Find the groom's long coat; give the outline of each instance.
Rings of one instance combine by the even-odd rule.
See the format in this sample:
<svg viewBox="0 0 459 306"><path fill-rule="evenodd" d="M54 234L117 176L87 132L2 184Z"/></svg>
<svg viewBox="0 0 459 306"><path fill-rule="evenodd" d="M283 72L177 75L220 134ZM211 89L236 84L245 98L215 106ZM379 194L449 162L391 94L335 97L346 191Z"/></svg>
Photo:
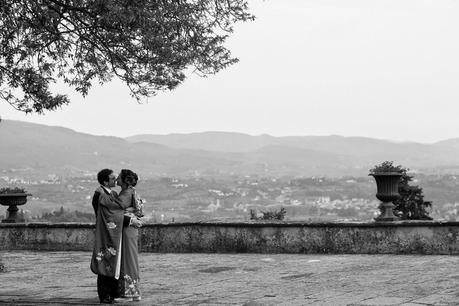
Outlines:
<svg viewBox="0 0 459 306"><path fill-rule="evenodd" d="M95 244L91 261L91 270L96 274L118 279L120 273L121 255L121 244L124 215L124 210L117 202L113 195L109 195L104 189L100 187L101 190L97 190L100 194L98 198L97 208L95 207L97 217L95 235Z"/></svg>

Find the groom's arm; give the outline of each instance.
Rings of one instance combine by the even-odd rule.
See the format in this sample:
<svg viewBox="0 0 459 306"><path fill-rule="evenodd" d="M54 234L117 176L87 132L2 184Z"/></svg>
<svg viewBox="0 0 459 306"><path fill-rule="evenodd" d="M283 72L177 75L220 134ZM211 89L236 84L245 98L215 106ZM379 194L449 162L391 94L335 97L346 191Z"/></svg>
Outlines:
<svg viewBox="0 0 459 306"><path fill-rule="evenodd" d="M112 209L119 209L124 210L121 204L121 202L118 196L114 191L113 193L109 195L104 193L104 194L100 193L98 197L98 203ZM142 224L142 222L135 217L130 217L125 215L123 218L123 226L131 226L139 228Z"/></svg>
<svg viewBox="0 0 459 306"><path fill-rule="evenodd" d="M124 211L123 207L121 206L120 202L117 198L110 194L104 193L100 193L98 203L98 210L100 205L107 207L108 209L116 211L116 210L120 210Z"/></svg>
<svg viewBox="0 0 459 306"><path fill-rule="evenodd" d="M128 216L125 215L123 221L123 226L130 226L132 222L132 218ZM114 200L119 202L121 205L121 200L119 199L119 195L114 191L112 191L112 195L111 196Z"/></svg>

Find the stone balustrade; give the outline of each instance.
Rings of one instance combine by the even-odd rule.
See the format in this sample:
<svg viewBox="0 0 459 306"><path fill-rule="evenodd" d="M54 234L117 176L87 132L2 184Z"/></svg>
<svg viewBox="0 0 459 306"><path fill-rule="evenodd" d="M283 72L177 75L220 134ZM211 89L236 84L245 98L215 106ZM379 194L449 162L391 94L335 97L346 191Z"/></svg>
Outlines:
<svg viewBox="0 0 459 306"><path fill-rule="evenodd" d="M140 231L139 247L142 252L168 252L175 253L194 252L217 253L293 253L316 254L320 253L335 254L459 254L459 222L431 221L397 221L393 222L325 222L321 223L287 222L209 222L154 224L145 225ZM56 224L40 223L0 224L0 250L88 251L92 249L94 241L94 224L82 223L62 223Z"/></svg>

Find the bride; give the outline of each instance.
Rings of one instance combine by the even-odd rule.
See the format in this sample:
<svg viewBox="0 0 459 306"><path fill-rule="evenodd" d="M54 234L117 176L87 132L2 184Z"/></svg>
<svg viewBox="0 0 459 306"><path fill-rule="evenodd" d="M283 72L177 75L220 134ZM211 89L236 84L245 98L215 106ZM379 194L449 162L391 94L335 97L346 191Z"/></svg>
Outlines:
<svg viewBox="0 0 459 306"><path fill-rule="evenodd" d="M128 226L123 228L122 237L121 256L120 287L120 292L122 297L130 298L134 301L140 301L141 297L139 285L138 243L138 230L136 227ZM137 174L130 170L126 169L122 169L117 179L117 185L121 187L121 191L119 194L119 199L126 215L139 218L143 216L142 207L142 201L138 196L135 189L138 179Z"/></svg>

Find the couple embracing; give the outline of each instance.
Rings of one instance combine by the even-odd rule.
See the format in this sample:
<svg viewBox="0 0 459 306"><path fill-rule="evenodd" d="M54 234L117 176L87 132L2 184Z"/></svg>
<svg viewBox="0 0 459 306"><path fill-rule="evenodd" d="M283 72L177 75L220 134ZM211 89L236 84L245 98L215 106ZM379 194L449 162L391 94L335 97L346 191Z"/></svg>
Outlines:
<svg viewBox="0 0 459 306"><path fill-rule="evenodd" d="M93 197L92 203L96 216L95 244L91 261L91 271L98 275L97 282L97 292L101 303L113 303L120 298L128 298L134 301L140 301L138 253L138 228L143 225L140 219L143 215L142 202L135 189L138 179L137 174L130 170L124 168L117 177L111 169L103 169L98 173L97 178L100 185L96 190ZM113 189L117 184L122 189L118 195Z"/></svg>

